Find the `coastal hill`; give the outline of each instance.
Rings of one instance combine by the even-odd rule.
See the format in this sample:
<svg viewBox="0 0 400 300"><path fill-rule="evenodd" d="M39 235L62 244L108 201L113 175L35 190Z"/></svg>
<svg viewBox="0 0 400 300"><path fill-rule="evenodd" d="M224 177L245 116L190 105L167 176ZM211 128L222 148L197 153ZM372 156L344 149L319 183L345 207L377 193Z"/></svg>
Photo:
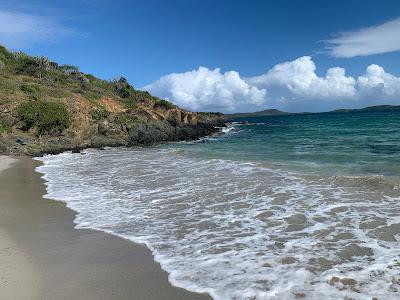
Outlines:
<svg viewBox="0 0 400 300"><path fill-rule="evenodd" d="M149 145L161 142L198 139L215 131L214 124L219 122L219 114L207 113L196 113L184 110L165 100L152 96L147 92L134 89L125 78L108 81L80 71L78 67L71 65L60 65L43 57L30 56L21 52L12 52L0 45L0 153L38 155L45 153L56 153L66 150L96 147L126 145Z"/></svg>

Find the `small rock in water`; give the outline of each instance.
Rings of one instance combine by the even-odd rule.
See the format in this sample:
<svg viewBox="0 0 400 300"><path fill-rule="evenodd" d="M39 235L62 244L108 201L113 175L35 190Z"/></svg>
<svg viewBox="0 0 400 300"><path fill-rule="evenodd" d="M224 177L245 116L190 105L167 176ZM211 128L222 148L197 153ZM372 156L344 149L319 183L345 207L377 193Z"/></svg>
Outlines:
<svg viewBox="0 0 400 300"><path fill-rule="evenodd" d="M298 293L294 293L296 299L297 298L305 298L306 296L306 294L304 293L296 292Z"/></svg>
<svg viewBox="0 0 400 300"><path fill-rule="evenodd" d="M329 281L328 283L333 286L334 285L339 282L340 279L338 278L339 277L333 276Z"/></svg>
<svg viewBox="0 0 400 300"><path fill-rule="evenodd" d="M276 241L274 244L274 247L278 249L284 249L285 247L284 243Z"/></svg>
<svg viewBox="0 0 400 300"><path fill-rule="evenodd" d="M371 248L365 247L361 247L358 245L354 243L347 245L342 251L341 250L338 254L340 257L346 260L350 260L354 257L371 256L374 254Z"/></svg>
<svg viewBox="0 0 400 300"><path fill-rule="evenodd" d="M268 263L265 263L264 262L263 267L271 268L273 266Z"/></svg>
<svg viewBox="0 0 400 300"><path fill-rule="evenodd" d="M281 263L284 264L293 264L297 262L297 259L294 257L285 257L281 259Z"/></svg>
<svg viewBox="0 0 400 300"><path fill-rule="evenodd" d="M351 278L341 278L340 281L343 285L349 286L353 286L357 284L357 281Z"/></svg>

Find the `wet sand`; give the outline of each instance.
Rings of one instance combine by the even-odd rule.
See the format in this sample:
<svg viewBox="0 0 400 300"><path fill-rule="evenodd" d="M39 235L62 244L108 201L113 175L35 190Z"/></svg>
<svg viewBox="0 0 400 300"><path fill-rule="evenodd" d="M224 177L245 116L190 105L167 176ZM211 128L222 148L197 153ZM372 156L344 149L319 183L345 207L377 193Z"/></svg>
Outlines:
<svg viewBox="0 0 400 300"><path fill-rule="evenodd" d="M74 229L73 221L75 214L61 202L44 199L45 187L39 174L33 170L40 163L28 158L20 158L13 162L9 158L0 156L0 300L17 299L211 299L208 295L195 294L173 286L168 282L167 275L153 259L150 251L145 247L117 237L93 230Z"/></svg>

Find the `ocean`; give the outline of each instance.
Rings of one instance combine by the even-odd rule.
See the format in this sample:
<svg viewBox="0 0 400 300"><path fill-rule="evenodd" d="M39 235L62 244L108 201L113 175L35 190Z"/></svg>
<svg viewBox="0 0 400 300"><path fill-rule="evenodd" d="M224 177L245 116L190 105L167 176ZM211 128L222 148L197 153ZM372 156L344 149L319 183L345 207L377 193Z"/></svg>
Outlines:
<svg viewBox="0 0 400 300"><path fill-rule="evenodd" d="M63 201L78 213L75 220L76 228L90 228L105 231L146 245L153 253L155 258L168 273L171 284L196 292L207 292L215 299L390 299L399 299L400 288L400 113L388 111L272 116L236 120L223 134L195 142L167 144L151 148L118 148L102 150L87 150L80 154L66 153L38 158L44 164L37 168L47 182L47 198Z"/></svg>

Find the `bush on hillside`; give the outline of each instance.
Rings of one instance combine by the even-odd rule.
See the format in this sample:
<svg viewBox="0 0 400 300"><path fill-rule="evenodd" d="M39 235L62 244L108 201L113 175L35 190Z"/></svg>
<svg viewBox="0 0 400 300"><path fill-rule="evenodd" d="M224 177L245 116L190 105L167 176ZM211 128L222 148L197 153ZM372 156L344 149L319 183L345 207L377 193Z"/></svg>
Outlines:
<svg viewBox="0 0 400 300"><path fill-rule="evenodd" d="M31 100L21 103L17 108L17 116L21 124L21 129L26 131L32 128L36 128L39 135L47 134L56 135L60 135L62 131L70 126L71 120L68 110L64 105L57 103L39 100Z"/></svg>
<svg viewBox="0 0 400 300"><path fill-rule="evenodd" d="M29 76L40 77L41 75L40 69L38 67L34 58L27 55L20 55L22 56L17 56L14 63L14 69L17 74L25 75Z"/></svg>
<svg viewBox="0 0 400 300"><path fill-rule="evenodd" d="M28 84L24 83L20 85L20 90L25 93L31 95L39 95L41 93L41 89L39 85L32 84Z"/></svg>
<svg viewBox="0 0 400 300"><path fill-rule="evenodd" d="M125 78L122 77L117 80L114 80L113 83L115 92L122 98L128 98L133 94L134 90L134 89L128 82Z"/></svg>
<svg viewBox="0 0 400 300"><path fill-rule="evenodd" d="M161 99L156 101L154 107L158 108L156 107L167 109L173 109L175 106L170 102L166 100L161 100Z"/></svg>
<svg viewBox="0 0 400 300"><path fill-rule="evenodd" d="M0 117L0 134L3 133L10 133L12 130L11 125L12 127L11 122L10 122L6 119L1 116Z"/></svg>
<svg viewBox="0 0 400 300"><path fill-rule="evenodd" d="M74 73L79 73L79 67L72 65L64 64L66 65L63 65L59 66L59 69L65 73L69 74Z"/></svg>
<svg viewBox="0 0 400 300"><path fill-rule="evenodd" d="M105 119L109 116L110 112L109 112L104 109L96 109L92 111L91 112L91 118L95 121L99 121Z"/></svg>
<svg viewBox="0 0 400 300"><path fill-rule="evenodd" d="M131 128L139 123L144 123L148 120L143 116L142 116L135 114L131 114L124 112L119 113L115 114L114 119L116 123L124 126L128 128Z"/></svg>
<svg viewBox="0 0 400 300"><path fill-rule="evenodd" d="M11 61L14 59L12 52L9 51L4 47L0 45L0 62L1 60L3 64L3 68Z"/></svg>

